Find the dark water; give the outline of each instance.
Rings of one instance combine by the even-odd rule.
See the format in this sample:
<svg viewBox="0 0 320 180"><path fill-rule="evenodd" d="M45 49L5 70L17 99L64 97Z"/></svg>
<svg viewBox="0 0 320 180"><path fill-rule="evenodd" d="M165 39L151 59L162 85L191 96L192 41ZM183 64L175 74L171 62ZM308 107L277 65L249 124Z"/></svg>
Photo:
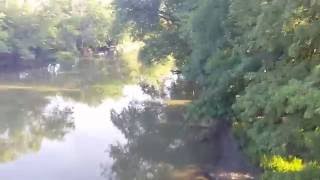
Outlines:
<svg viewBox="0 0 320 180"><path fill-rule="evenodd" d="M186 109L184 104L193 98L195 92L194 88L175 77L168 78L156 88L147 84L128 78L125 73L116 68L103 65L92 65L88 64L80 68L65 71L57 76L50 75L43 69L29 71L27 77L22 78L16 73L0 75L0 180L99 180L108 179L131 180L170 180L195 179L200 176L205 177L213 167L217 157L217 147L213 142L206 140L208 129L201 127L189 127L184 119Z"/></svg>

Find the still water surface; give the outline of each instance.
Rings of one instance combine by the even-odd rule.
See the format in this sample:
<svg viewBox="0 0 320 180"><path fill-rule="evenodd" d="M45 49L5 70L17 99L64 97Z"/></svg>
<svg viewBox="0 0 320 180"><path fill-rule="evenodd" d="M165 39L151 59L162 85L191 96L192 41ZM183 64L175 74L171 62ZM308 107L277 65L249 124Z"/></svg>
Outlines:
<svg viewBox="0 0 320 180"><path fill-rule="evenodd" d="M192 133L199 134L198 129L186 129L184 119L185 109L181 103L191 99L192 93L181 89L175 78L163 83L170 87L160 92L148 85L129 80L125 77L125 73L108 71L101 66L90 66L67 71L57 76L51 76L43 70L30 71L28 77L20 80L17 73L5 74L0 74L0 180L92 180L115 179L125 180L164 179L177 179L184 174L176 169L195 169L199 167L206 167L213 162L214 146L209 143L203 143Z"/></svg>

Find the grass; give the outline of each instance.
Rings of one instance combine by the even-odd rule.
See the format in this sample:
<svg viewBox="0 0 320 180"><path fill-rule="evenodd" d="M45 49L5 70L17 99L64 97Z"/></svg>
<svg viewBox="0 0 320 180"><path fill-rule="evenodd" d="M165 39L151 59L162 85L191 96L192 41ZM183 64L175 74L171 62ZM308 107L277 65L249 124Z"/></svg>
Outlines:
<svg viewBox="0 0 320 180"><path fill-rule="evenodd" d="M193 101L189 100L166 100L164 103L169 106L184 106L189 104Z"/></svg>
<svg viewBox="0 0 320 180"><path fill-rule="evenodd" d="M47 86L31 86L13 85L0 85L0 91L15 90L33 91L38 92L80 92L80 89L66 88L53 87Z"/></svg>

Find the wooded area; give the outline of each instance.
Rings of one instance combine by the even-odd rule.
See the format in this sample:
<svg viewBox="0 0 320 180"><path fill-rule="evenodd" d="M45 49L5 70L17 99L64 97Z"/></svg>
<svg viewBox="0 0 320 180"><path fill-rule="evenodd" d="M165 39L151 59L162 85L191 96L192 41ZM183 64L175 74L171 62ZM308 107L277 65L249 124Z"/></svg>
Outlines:
<svg viewBox="0 0 320 180"><path fill-rule="evenodd" d="M194 123L214 124L218 121L225 121L231 126L242 148L255 164L265 170L261 179L318 179L320 174L320 89L319 79L320 75L320 0L203 0L199 1L189 0L119 0L109 1L89 0L85 1L65 0L54 0L40 1L39 5L33 7L28 1L7 0L0 2L0 67L9 67L21 62L28 65L35 62L67 60L79 55L87 48L96 49L107 45L106 39L111 39L117 42L128 35L132 40L143 42L144 46L139 53L139 59L147 66L155 66L173 58L178 69L180 69L187 80L194 81L201 88L200 97L188 107L188 119Z"/></svg>

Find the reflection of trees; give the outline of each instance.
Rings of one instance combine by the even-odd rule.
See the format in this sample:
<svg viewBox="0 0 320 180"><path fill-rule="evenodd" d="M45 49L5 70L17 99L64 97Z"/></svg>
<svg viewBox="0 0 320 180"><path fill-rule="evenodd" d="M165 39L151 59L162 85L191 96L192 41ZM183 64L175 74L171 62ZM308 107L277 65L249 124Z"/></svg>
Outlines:
<svg viewBox="0 0 320 180"><path fill-rule="evenodd" d="M166 107L161 104L155 102L133 103L132 102L129 107L125 109L120 113L112 112L112 121L122 132L128 140L127 144L123 145L113 145L110 152L115 161L113 165L112 169L117 179L125 180L128 179L169 179L165 178L172 167L177 167L192 164L209 164L215 159L212 144L204 143L198 140L195 135L196 129L192 129L184 128L183 123L183 114L184 108L180 107Z"/></svg>
<svg viewBox="0 0 320 180"><path fill-rule="evenodd" d="M119 62L113 60L105 59L103 60L97 60L85 61L81 62L77 68L74 72L69 72L59 75L56 80L62 81L61 85L62 84L69 84L72 88L79 89L79 92L69 93L62 93L63 96L71 98L76 101L85 103L91 105L98 105L104 100L109 97L112 98L118 97L122 95L122 89L125 84L130 81L119 69L121 69Z"/></svg>
<svg viewBox="0 0 320 180"><path fill-rule="evenodd" d="M140 85L144 93L148 94L153 97L155 98L164 97L162 96L170 97L170 99L179 100L191 100L196 98L198 94L199 90L196 83L194 82L185 80L182 76L178 76L176 80L174 80L174 75L170 76L164 80L170 82L168 83L161 81L157 82L159 83L158 88L154 85L145 82L141 82Z"/></svg>
<svg viewBox="0 0 320 180"><path fill-rule="evenodd" d="M196 83L191 81L187 81L183 79L180 77L177 81L172 84L170 91L170 97L172 97L174 99L196 99L196 98L199 93L199 88Z"/></svg>
<svg viewBox="0 0 320 180"><path fill-rule="evenodd" d="M49 139L56 140L61 140L66 134L70 132L70 130L74 129L74 123L71 114L73 113L71 108L65 107L67 108L59 109L59 107L56 107L50 111L47 115L43 116L40 120L41 124L40 125L40 129L43 133L44 136Z"/></svg>
<svg viewBox="0 0 320 180"><path fill-rule="evenodd" d="M1 116L0 121L0 162L4 162L11 161L19 157L20 155L31 152L35 152L39 150L43 139L46 138L54 140L58 140L63 138L65 134L69 132L74 126L71 117L71 113L70 109L58 109L60 108L53 109L45 115L43 115L43 108L48 102L42 95L34 93L18 92L1 92L0 97L1 101L0 106L0 112Z"/></svg>
<svg viewBox="0 0 320 180"><path fill-rule="evenodd" d="M102 83L90 86L91 87L86 88L81 91L81 101L86 103L90 105L97 105L99 104L108 97L112 98L116 98L121 96L122 94L122 89L125 84L125 82L111 80L107 83Z"/></svg>

